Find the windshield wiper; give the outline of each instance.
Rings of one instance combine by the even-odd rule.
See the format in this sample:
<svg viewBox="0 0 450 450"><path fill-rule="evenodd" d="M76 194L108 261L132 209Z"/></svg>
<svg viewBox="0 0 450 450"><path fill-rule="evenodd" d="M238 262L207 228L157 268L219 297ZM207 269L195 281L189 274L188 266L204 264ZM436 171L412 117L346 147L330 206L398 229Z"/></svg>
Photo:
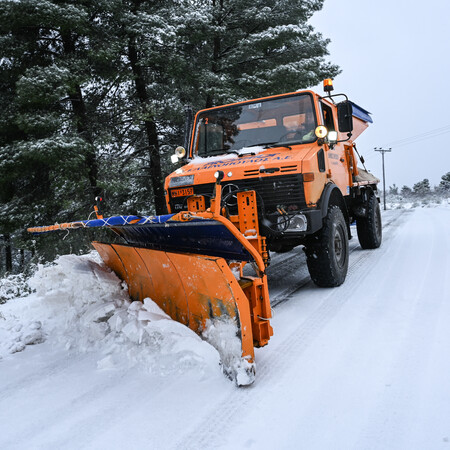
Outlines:
<svg viewBox="0 0 450 450"><path fill-rule="evenodd" d="M272 143L272 144L267 146L267 148L271 148L280 147L289 148L287 149L292 150L291 146L289 145L298 143L300 142L293 141L289 141L287 142L278 142Z"/></svg>
<svg viewBox="0 0 450 450"><path fill-rule="evenodd" d="M247 146L247 147L251 147L260 146L267 148L282 147L289 148L287 149L291 150L291 148L289 144L291 144L291 142L286 142L285 143L281 142L275 142L277 141L273 142L260 143ZM292 142L293 143L298 143L296 142Z"/></svg>
<svg viewBox="0 0 450 450"><path fill-rule="evenodd" d="M237 150L215 149L217 150L211 150L210 149L209 154L215 154L219 155L219 154L223 153L224 155L233 153L234 154L238 155L238 157L240 157L250 155L255 155L255 152L241 153Z"/></svg>
<svg viewBox="0 0 450 450"><path fill-rule="evenodd" d="M266 148L271 145L277 143L275 142L267 142L265 143L258 143L246 146L245 148L255 147L259 146L266 147Z"/></svg>
<svg viewBox="0 0 450 450"><path fill-rule="evenodd" d="M310 140L306 141L301 140L283 141L274 143L268 146L267 148L280 147L285 147L291 149L291 145L303 144L307 144L315 142L317 139L318 138L314 138L314 140Z"/></svg>

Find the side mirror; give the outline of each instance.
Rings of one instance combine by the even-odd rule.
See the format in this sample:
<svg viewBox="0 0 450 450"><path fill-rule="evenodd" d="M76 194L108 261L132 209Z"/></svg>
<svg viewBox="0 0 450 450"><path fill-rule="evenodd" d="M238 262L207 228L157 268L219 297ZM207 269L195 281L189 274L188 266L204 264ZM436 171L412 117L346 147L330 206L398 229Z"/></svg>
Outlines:
<svg viewBox="0 0 450 450"><path fill-rule="evenodd" d="M351 133L353 129L353 110L352 105L350 101L343 101L337 105L338 121L339 131L342 132Z"/></svg>

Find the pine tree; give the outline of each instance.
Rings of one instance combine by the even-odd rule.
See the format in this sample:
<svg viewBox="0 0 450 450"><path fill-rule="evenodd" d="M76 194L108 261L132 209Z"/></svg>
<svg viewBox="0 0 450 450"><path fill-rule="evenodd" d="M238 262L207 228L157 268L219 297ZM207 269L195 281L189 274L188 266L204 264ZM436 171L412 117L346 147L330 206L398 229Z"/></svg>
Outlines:
<svg viewBox="0 0 450 450"><path fill-rule="evenodd" d="M147 172L147 180L150 184L151 192L156 213L161 214L166 211L163 186L164 176L162 157L162 149L165 143L161 141L161 136L170 132L171 114L165 118L168 111L166 105L173 102L174 95L170 88L174 78L170 70L170 56L174 50L173 27L170 22L176 2L168 1L154 1L132 0L123 2L122 9L123 14L117 18L116 26L123 36L123 53L126 63L126 69L131 81L130 91L130 105L134 111L131 115L134 125L141 130L130 155L144 159Z"/></svg>
<svg viewBox="0 0 450 450"><path fill-rule="evenodd" d="M392 195L398 195L398 188L395 183L393 185L389 187L389 194Z"/></svg>
<svg viewBox="0 0 450 450"><path fill-rule="evenodd" d="M441 179L439 186L440 190L445 193L446 193L450 192L450 172L448 172L442 176Z"/></svg>
<svg viewBox="0 0 450 450"><path fill-rule="evenodd" d="M414 194L418 196L422 196L427 195L431 193L431 189L430 184L428 179L425 179L421 181L415 184L414 183L413 190Z"/></svg>
<svg viewBox="0 0 450 450"><path fill-rule="evenodd" d="M122 13L115 26L121 29L127 42L124 58L127 62L126 71L132 75L134 91L130 98L137 113L130 115L141 132L126 161L132 157L144 158L150 176L152 193L157 214L164 210L163 179L171 169L167 164L167 154L175 143L182 143L183 107L188 103L196 109L233 101L295 90L313 85L326 77L337 75L338 67L325 62L327 41L307 23L312 14L323 6L321 0L308 2L228 0L191 0L153 1L131 0L123 2ZM146 182L143 175L140 182Z"/></svg>
<svg viewBox="0 0 450 450"><path fill-rule="evenodd" d="M412 192L412 189L409 187L405 185L401 188L401 194L402 196L407 198L411 196Z"/></svg>
<svg viewBox="0 0 450 450"><path fill-rule="evenodd" d="M4 233L22 230L14 239L31 237L22 231L29 225L71 220L81 211L85 213L91 199L98 191L98 172L97 149L94 142L97 138L86 97L90 92L83 86L94 85L93 75L101 76L105 71L104 61L99 62L103 49L98 43L97 25L99 18L98 2L67 2L50 1L38 2L29 0L20 2L5 2L0 5L0 32L2 39L4 55L0 69L2 74L1 104L8 106L1 111L0 172L0 226ZM45 239L47 244L54 239ZM95 71L101 65L101 71Z"/></svg>
<svg viewBox="0 0 450 450"><path fill-rule="evenodd" d="M338 67L326 62L324 58L328 53L326 48L329 41L316 32L308 22L313 13L320 10L323 5L323 0L304 1L270 0L210 0L206 1L183 1L183 26L178 26L179 48L193 56L186 59L186 67L182 69L185 74L186 91L196 100L195 104L208 107L222 103L292 91L313 86L326 77L332 77L339 73Z"/></svg>

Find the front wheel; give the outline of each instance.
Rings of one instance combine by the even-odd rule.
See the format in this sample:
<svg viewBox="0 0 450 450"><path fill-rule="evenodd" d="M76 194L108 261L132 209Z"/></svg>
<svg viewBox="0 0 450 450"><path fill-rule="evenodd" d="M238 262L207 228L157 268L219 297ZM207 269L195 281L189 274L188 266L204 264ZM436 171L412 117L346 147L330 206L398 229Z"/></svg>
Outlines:
<svg viewBox="0 0 450 450"><path fill-rule="evenodd" d="M349 253L347 226L344 216L341 210L338 206L330 206L322 228L306 245L305 251L307 258L307 265L311 278L315 284L321 287L335 287L341 285L345 280L348 269Z"/></svg>
<svg viewBox="0 0 450 450"><path fill-rule="evenodd" d="M377 197L372 194L367 201L366 210L366 217L356 218L356 223L358 239L360 244L363 249L374 249L380 247L382 240L382 232L381 213L379 203Z"/></svg>

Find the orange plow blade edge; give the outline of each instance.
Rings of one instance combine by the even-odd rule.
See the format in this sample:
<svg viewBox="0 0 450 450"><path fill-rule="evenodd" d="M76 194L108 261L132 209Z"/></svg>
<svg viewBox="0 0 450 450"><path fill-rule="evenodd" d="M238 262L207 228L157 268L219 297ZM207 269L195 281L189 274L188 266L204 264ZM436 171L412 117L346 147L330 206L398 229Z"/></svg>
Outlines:
<svg viewBox="0 0 450 450"><path fill-rule="evenodd" d="M254 345L260 346L265 345L272 334L272 329L268 321L261 318L260 292L268 296L266 281L258 278L247 279L247 283L238 281L224 258L194 254L178 253L142 248L126 245L93 242L93 245L104 261L117 275L127 283L131 299L140 301L148 297L158 304L171 318L184 324L211 343L219 352L225 373L239 385L247 385L253 383L255 375L254 354ZM225 332L226 348L221 348L221 343L224 339ZM219 334L215 340L214 330ZM264 311L269 317L271 311ZM234 339L235 345L229 341Z"/></svg>

